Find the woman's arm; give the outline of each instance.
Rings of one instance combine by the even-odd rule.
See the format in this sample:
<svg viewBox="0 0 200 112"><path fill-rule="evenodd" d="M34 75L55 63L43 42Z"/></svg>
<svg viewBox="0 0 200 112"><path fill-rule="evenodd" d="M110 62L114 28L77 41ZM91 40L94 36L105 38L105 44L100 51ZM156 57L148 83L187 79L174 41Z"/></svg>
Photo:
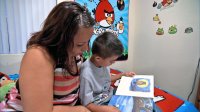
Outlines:
<svg viewBox="0 0 200 112"><path fill-rule="evenodd" d="M102 105L97 105L93 103L91 103L86 106L90 111L95 112L119 112L121 111L116 108L117 107L112 106Z"/></svg>
<svg viewBox="0 0 200 112"><path fill-rule="evenodd" d="M83 106L54 106L53 108L53 112L92 112L90 111L85 107Z"/></svg>
<svg viewBox="0 0 200 112"><path fill-rule="evenodd" d="M28 49L24 56L22 60L20 71L20 76L19 80L20 92L21 95L23 108L25 112L51 112L53 108L53 78L54 72L53 65L53 61L51 61L51 59L43 49L39 48L31 48L29 49Z"/></svg>
<svg viewBox="0 0 200 112"><path fill-rule="evenodd" d="M22 102L23 108L25 112L58 112L62 111L87 112L89 110L82 106L53 106L53 89L54 71L53 62L48 53L44 50L40 48L30 48L32 49L28 49L24 56L22 60L20 71L20 76L19 81L20 91Z"/></svg>

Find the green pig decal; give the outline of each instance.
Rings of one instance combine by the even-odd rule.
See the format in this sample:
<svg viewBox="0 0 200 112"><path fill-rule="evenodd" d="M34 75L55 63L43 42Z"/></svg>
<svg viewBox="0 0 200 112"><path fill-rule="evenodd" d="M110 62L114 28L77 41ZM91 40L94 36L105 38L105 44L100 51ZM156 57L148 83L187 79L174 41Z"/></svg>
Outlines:
<svg viewBox="0 0 200 112"><path fill-rule="evenodd" d="M175 34L177 31L176 25L173 25L169 27L168 33L171 34Z"/></svg>
<svg viewBox="0 0 200 112"><path fill-rule="evenodd" d="M164 32L163 28L158 28L156 34L159 35L163 35L164 33Z"/></svg>

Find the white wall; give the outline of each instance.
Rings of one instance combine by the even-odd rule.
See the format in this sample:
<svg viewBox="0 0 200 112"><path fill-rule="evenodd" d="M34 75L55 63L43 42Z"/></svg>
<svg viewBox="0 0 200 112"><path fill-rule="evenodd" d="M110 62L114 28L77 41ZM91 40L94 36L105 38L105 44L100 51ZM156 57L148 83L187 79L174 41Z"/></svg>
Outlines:
<svg viewBox="0 0 200 112"><path fill-rule="evenodd" d="M0 54L0 72L2 72L8 74L12 74L19 73L19 70L21 61L23 54Z"/></svg>
<svg viewBox="0 0 200 112"><path fill-rule="evenodd" d="M128 61L115 63L112 67L124 70L125 71L134 71L138 74L153 74L155 79L155 85L159 86L164 89L181 97L186 99L190 92L192 88L195 72L200 52L200 41L199 36L200 26L200 11L199 7L200 3L199 0L180 0L172 7L161 11L157 9L152 7L153 0L130 0L129 12L129 29L129 57ZM155 34L158 25L153 21L153 17L158 13L162 23L160 26L164 28L165 34L162 36L158 36ZM178 32L173 35L168 34L168 27L174 24L178 25L177 26ZM193 27L194 32L189 34L184 33L185 27ZM197 85L195 90L190 99L193 103L195 101ZM197 79L196 85L198 81Z"/></svg>

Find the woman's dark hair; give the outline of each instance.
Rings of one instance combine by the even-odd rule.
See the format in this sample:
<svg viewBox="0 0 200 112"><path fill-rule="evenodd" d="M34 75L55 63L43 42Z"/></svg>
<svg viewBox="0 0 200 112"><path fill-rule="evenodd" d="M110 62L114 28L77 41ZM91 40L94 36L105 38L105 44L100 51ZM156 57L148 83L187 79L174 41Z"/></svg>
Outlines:
<svg viewBox="0 0 200 112"><path fill-rule="evenodd" d="M110 32L104 32L95 39L92 46L92 54L96 54L96 55L100 56L100 57L105 59L115 55L120 56L122 55L124 48L123 50L123 46L121 42L116 35Z"/></svg>
<svg viewBox="0 0 200 112"><path fill-rule="evenodd" d="M69 66L70 66L69 61L69 55L67 51L72 46L74 46L74 43L73 43L75 35L81 26L82 27L87 28L92 27L95 23L94 19L92 18L90 13L87 9L87 8L75 2L71 2L69 1L67 2L62 2L54 7L44 22L43 27L39 32L33 33L27 44L27 48L33 45L41 46L44 47L55 62L55 69L58 65L61 67L65 69L71 74L73 75Z"/></svg>

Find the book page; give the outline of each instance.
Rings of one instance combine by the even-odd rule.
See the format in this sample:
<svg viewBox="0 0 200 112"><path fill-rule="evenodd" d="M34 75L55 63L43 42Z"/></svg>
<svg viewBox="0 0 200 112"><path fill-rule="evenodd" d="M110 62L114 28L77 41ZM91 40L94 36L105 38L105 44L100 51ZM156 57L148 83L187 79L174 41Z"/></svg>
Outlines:
<svg viewBox="0 0 200 112"><path fill-rule="evenodd" d="M116 92L116 95L118 95L133 96L140 97L153 98L154 96L154 79L153 75L136 75L133 77L129 77L123 76L120 81L119 85Z"/></svg>

